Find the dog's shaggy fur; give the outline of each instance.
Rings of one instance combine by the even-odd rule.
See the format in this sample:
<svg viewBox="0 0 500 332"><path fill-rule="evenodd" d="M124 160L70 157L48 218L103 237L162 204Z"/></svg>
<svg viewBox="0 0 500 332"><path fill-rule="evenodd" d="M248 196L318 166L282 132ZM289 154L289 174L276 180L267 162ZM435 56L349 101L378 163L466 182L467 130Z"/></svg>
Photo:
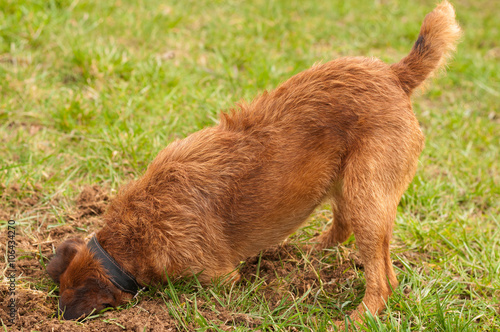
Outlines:
<svg viewBox="0 0 500 332"><path fill-rule="evenodd" d="M419 155L424 147L424 139L410 102L412 91L440 66L455 44L460 34L452 5L445 1L425 18L418 39L409 55L396 64L388 65L377 59L358 57L343 58L313 67L292 77L273 91L263 94L252 102L221 116L220 123L172 143L159 153L142 178L126 186L111 203L104 217L105 225L96 235L105 250L143 285L165 282L167 278L197 274L202 282L226 275L238 280L237 264L242 260L282 241L301 226L320 203L330 199L333 210L332 227L316 239L316 249L340 244L354 233L365 270L366 292L362 303L351 318L357 319L367 309L373 314L379 312L398 283L390 260L389 245L398 202L415 174ZM47 268L48 272L60 285L60 307L65 309L64 318L75 318L106 306L114 306L131 297L115 287L82 240L74 239L61 244Z"/></svg>

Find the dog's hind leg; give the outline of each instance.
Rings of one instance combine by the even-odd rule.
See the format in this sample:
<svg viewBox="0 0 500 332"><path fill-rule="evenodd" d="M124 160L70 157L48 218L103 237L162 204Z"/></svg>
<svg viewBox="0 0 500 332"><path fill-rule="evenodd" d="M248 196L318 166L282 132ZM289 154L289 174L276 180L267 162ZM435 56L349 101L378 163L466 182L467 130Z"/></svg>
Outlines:
<svg viewBox="0 0 500 332"><path fill-rule="evenodd" d="M351 316L351 320L360 320L367 309L374 315L380 312L385 306L389 296L398 284L390 256L389 247L398 204L402 194L413 177L417 165L418 153L408 153L409 150L400 149L397 155L390 156L386 153L394 148L386 141L369 146L365 146L362 151L354 151L349 157L343 175L342 198L340 202L338 214L342 216L342 221L352 229L364 268L366 283L366 291L363 301Z"/></svg>
<svg viewBox="0 0 500 332"><path fill-rule="evenodd" d="M363 263L366 282L366 291L363 301L358 307L356 311L351 315L351 319L358 320L367 308L374 315L380 312L385 306L387 301L393 290L398 286L398 282L392 266L389 247L392 234L392 226L395 216L396 207L387 206L387 202L383 202L379 201L369 205L381 204L376 208L373 206L362 208L355 212L362 212L363 216L360 215L353 217L353 228L360 257Z"/></svg>

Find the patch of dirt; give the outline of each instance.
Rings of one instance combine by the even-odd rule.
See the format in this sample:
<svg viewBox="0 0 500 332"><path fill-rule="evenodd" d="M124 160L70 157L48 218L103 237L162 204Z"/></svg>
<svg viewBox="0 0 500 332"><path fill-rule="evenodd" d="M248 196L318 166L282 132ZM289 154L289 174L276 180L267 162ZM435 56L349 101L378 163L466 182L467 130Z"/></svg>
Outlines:
<svg viewBox="0 0 500 332"><path fill-rule="evenodd" d="M18 310L15 325L9 327L13 331L27 330L48 331L73 331L77 330L98 331L121 331L125 330L136 331L177 331L177 327L174 321L165 310L165 306L157 299L147 299L142 301L134 307L119 311L117 310L105 313L101 318L87 321L83 323L72 321L59 320L55 315L57 308L57 298L47 296L47 292L27 289L18 289L16 292L16 302ZM5 300L1 302L2 308L6 308L9 298L6 294L6 287L2 286L0 293ZM6 311L0 310L0 318L6 323L8 318Z"/></svg>
<svg viewBox="0 0 500 332"><path fill-rule="evenodd" d="M67 213L65 217L69 220L73 228L84 228L90 233L101 228L103 226L103 222L101 216L105 211L108 205L110 200L107 188L103 188L97 185L85 186L77 197L75 210ZM69 230L63 226L58 230L54 228L52 236L56 238L59 238L65 234L68 234Z"/></svg>
<svg viewBox="0 0 500 332"><path fill-rule="evenodd" d="M15 291L16 295L15 299L16 303L17 314L16 325L12 326L20 330L22 328L31 330L35 326L34 323L38 321L47 319L54 311L53 309L56 304L55 298L49 299L46 292L29 288L24 288L16 287ZM7 324L9 318L10 318L7 311L8 305L12 297L8 294L7 284L0 284L0 298L3 299L0 303L2 310L0 310L0 319Z"/></svg>
<svg viewBox="0 0 500 332"><path fill-rule="evenodd" d="M55 199L49 204L41 201L40 186L24 187L15 184L7 188L0 187L0 197L2 201L0 208L0 219L6 221L20 216L25 220L35 221L31 223L16 222L14 239L16 243L15 251L16 259L15 264L16 286L15 296L17 309L16 324L10 327L11 331L33 329L44 331L65 330L66 325L61 325L55 315L57 307L57 292L52 293L56 286L45 271L45 265L52 255L56 246L67 238L78 236L83 237L100 228L102 222L100 216L104 211L107 205L108 197L107 191L97 186L85 187L75 201L75 208L63 215L67 223L58 225L59 221L50 205L56 206L60 203ZM8 293L7 278L12 270L6 268L7 259L0 259L0 277L2 281L0 285L0 319L6 324L8 320L7 304L12 298ZM8 234L6 225L0 229L0 238L2 257L4 257ZM66 330L75 330L75 322ZM50 322L57 322L55 326Z"/></svg>
<svg viewBox="0 0 500 332"><path fill-rule="evenodd" d="M169 310L163 299L158 293L154 296L142 295L137 304L127 309L110 311L96 319L91 319L82 323L60 320L57 316L58 294L56 285L46 273L45 268L53 253L56 246L66 239L77 236L84 239L102 226L102 215L105 211L109 202L109 190L98 186L86 186L74 200L74 207L64 211L63 219L67 222L59 224L58 217L49 206L60 203L56 201L48 203L41 201L39 191L35 188L26 195L26 189L22 190L23 195L19 195L19 188L14 186L3 191L1 196L10 193L15 193L7 201L8 210L0 210L0 217L7 221L12 215L33 216L34 220L46 220L27 226L18 225L16 229L16 280L16 302L17 312L15 325L8 327L12 331L28 330L47 331L72 331L79 329L94 331L177 331L181 329L195 330L200 327L193 322L182 324ZM265 251L261 254L247 259L240 268L242 279L239 286L245 287L250 282L258 281L262 284L255 292L266 299L271 307L283 306L283 299L287 298L288 303L302 296L302 302L313 304L317 301L322 301L321 297L327 297L326 304L353 285L358 279L355 269L361 267L355 257L351 255L352 248L344 248L328 253L315 252L311 254L302 252L299 247L289 244L284 244ZM243 312L232 312L215 301L207 302L197 297L196 306L200 315L208 322L216 323L222 331L231 331L237 327L256 328L262 324L263 318L253 316ZM1 282L0 287L0 318L4 323L8 323L7 305L11 298L8 294L7 283ZM6 260L0 260L0 269L3 281L7 280ZM2 244L7 238L7 228L1 228L0 233ZM188 295L181 295L180 303L187 303L191 301Z"/></svg>
<svg viewBox="0 0 500 332"><path fill-rule="evenodd" d="M88 216L96 216L103 214L108 204L109 198L107 192L97 185L92 186L87 186L83 188L76 201L78 210L79 212L78 219Z"/></svg>

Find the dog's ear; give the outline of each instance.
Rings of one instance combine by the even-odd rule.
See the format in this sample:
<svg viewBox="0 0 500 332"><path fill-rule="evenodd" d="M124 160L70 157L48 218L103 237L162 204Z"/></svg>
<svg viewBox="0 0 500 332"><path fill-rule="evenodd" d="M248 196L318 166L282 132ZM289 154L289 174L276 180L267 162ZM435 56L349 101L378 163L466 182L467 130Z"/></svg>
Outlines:
<svg viewBox="0 0 500 332"><path fill-rule="evenodd" d="M47 266L47 272L56 283L60 283L60 276L67 268L71 261L74 257L78 251L79 247L80 247L86 243L83 240L78 238L75 238L64 241L56 250L56 253Z"/></svg>

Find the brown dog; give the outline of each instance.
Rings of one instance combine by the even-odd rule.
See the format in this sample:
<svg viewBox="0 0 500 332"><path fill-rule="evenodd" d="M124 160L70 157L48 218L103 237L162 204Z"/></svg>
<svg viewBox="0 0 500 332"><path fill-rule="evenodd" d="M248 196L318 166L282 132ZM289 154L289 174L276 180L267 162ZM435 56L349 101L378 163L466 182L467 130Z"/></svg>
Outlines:
<svg viewBox="0 0 500 332"><path fill-rule="evenodd" d="M334 214L331 228L316 239L318 249L340 244L354 233L365 269L366 291L363 302L351 317L356 320L367 308L373 315L383 309L391 292L398 284L392 265L389 250L393 224L400 199L415 174L419 155L424 145L424 138L412 109L410 98L412 91L443 63L446 56L453 48L460 34L452 5L445 1L425 18L418 39L409 55L396 64L388 65L374 58L349 57L318 65L294 76L273 91L266 93L229 114L222 114L219 125L195 133L182 140L175 141L159 153L142 178L126 186L111 203L104 217L106 224L88 245L79 239L69 240L60 245L46 270L60 286L60 306L66 319L73 319L108 306L116 306L130 298L139 286L165 282L170 277L198 274L200 281L207 283L214 278L227 275L236 281L239 277L236 268L240 261L282 241L301 226L317 206L326 200L331 200Z"/></svg>

